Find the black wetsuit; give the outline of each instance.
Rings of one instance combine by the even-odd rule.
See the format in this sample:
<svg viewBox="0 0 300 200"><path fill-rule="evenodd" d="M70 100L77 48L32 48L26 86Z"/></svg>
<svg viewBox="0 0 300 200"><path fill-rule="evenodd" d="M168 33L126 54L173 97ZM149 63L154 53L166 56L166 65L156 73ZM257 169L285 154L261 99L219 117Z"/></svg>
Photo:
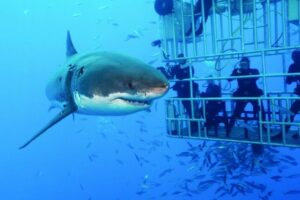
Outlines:
<svg viewBox="0 0 300 200"><path fill-rule="evenodd" d="M201 16L201 22L199 26L195 31L195 35L197 36L201 34L202 34L203 30L203 23L205 23L207 21L211 7L212 7L213 0L204 0L203 5L204 3L204 21L202 18L202 1L200 0L198 0L195 5L194 12L194 23L196 27L196 25L198 20ZM191 35L192 31L192 24L190 28L185 34L187 36Z"/></svg>
<svg viewBox="0 0 300 200"><path fill-rule="evenodd" d="M222 110L224 102L215 100L211 100L206 102L205 107L206 123L205 123L208 128L214 125L216 125L217 122L215 120L216 115ZM205 98L214 97L221 97L221 87L215 84L209 84L205 92L202 92L200 96ZM201 108L201 115L203 115L203 108Z"/></svg>
<svg viewBox="0 0 300 200"><path fill-rule="evenodd" d="M193 95L191 95L190 90L190 81L180 81L176 82L172 88L172 89L176 91L179 98L187 98L196 97L196 96L198 92L198 84L193 81L192 82L193 91ZM172 67L171 67L169 71L169 74L171 78L177 77L175 78L180 80L184 79L188 79L191 78L190 74L189 67L181 68L181 66L180 65L176 65ZM191 101L189 100L182 100L182 102L183 106L187 113L190 119L191 117L192 119L192 112ZM196 131L198 127L197 122L192 121L191 124L192 131ZM194 110L195 112L197 107L198 109L198 102L194 102ZM192 77L194 73L194 68L192 66Z"/></svg>
<svg viewBox="0 0 300 200"><path fill-rule="evenodd" d="M258 79L258 77L254 77L252 78L241 78L237 79L238 83L238 87L236 91L233 93L233 97L259 97L263 95L263 91L257 86L256 82ZM229 123L229 129L228 131L229 133L234 125L236 118L239 118L241 114L244 110L247 104L250 103L252 104L255 117L259 117L257 116L259 109L260 111L259 102L256 100L236 100L236 103L235 107L234 112ZM232 76L240 76L255 75L259 75L259 71L256 69L249 68L248 70L234 69L231 75ZM265 112L262 103L262 118L264 121L265 117ZM235 78L232 78L228 80L231 81Z"/></svg>
<svg viewBox="0 0 300 200"><path fill-rule="evenodd" d="M298 96L300 96L300 77L299 75L297 76L287 76L286 81L287 84L291 84L294 82L298 83L297 84L296 88L294 89L294 93ZM296 114L300 111L300 100L295 100L292 104L290 110L295 115L291 115L290 118L290 119L292 123L294 119ZM300 73L300 63L294 63L289 66L288 74L289 73ZM290 126L291 125L289 125L285 126L285 128L286 133L289 130ZM287 118L286 121L288 121Z"/></svg>
<svg viewBox="0 0 300 200"><path fill-rule="evenodd" d="M187 66L183 68L179 65L175 65L175 66L170 67L167 69L163 67L158 67L157 69L161 71L166 77L167 79L171 79L175 78L180 80L185 79L189 79L191 78L190 73L190 67ZM190 81L177 81L172 88L173 90L177 92L177 97L182 98L187 98L196 97L199 92L198 88L198 84L193 81L192 82L193 91L193 95L191 95L190 89ZM189 118L192 118L192 112L191 101L189 100L181 100L182 104ZM198 123L194 121L193 120L190 124L193 132L198 130ZM198 114L197 109L199 105L199 102L195 101L194 102L194 110L196 115ZM192 77L194 73L194 68L192 67L191 66L192 74L191 73Z"/></svg>

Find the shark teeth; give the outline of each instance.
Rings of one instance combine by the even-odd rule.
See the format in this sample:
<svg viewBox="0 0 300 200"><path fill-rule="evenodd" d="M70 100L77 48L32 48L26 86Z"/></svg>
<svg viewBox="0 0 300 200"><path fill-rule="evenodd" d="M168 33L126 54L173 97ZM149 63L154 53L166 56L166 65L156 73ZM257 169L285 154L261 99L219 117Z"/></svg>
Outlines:
<svg viewBox="0 0 300 200"><path fill-rule="evenodd" d="M133 99L121 98L117 98L120 99L131 104L144 106L148 106L151 105L152 101L148 100L141 100Z"/></svg>

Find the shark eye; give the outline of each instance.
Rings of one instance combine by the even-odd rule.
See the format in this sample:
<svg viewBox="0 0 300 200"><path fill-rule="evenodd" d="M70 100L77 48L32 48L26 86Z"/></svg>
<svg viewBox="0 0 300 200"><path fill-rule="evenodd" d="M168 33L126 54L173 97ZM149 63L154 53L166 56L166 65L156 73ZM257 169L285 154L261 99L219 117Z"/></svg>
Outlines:
<svg viewBox="0 0 300 200"><path fill-rule="evenodd" d="M83 75L85 71L85 67L84 66L80 68L78 74L77 78L78 76L78 78Z"/></svg>
<svg viewBox="0 0 300 200"><path fill-rule="evenodd" d="M60 76L58 80L60 83L62 81L62 77Z"/></svg>

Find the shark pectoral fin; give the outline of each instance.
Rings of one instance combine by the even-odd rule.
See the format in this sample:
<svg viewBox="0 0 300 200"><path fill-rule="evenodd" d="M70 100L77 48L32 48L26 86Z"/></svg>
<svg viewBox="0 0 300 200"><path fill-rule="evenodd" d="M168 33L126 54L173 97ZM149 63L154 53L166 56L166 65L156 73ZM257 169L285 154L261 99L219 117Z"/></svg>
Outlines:
<svg viewBox="0 0 300 200"><path fill-rule="evenodd" d="M76 107L69 105L68 105L59 113L45 126L36 134L28 141L23 145L20 147L19 148L19 149L23 149L40 136L46 131L60 121L69 115L76 111Z"/></svg>

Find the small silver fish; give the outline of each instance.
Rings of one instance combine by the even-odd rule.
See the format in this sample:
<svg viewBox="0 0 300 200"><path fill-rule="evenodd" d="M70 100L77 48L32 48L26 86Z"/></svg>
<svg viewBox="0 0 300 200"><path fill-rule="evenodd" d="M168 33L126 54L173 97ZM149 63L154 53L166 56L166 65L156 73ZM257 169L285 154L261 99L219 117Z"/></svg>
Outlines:
<svg viewBox="0 0 300 200"><path fill-rule="evenodd" d="M108 8L110 6L104 5L103 6L99 6L98 9L99 10L104 10Z"/></svg>
<svg viewBox="0 0 300 200"><path fill-rule="evenodd" d="M82 14L78 12L77 13L73 13L72 17L80 17Z"/></svg>
<svg viewBox="0 0 300 200"><path fill-rule="evenodd" d="M288 178L292 178L290 179L300 178L300 174L293 174L285 177Z"/></svg>
<svg viewBox="0 0 300 200"><path fill-rule="evenodd" d="M300 194L300 190L290 190L284 193L286 195L291 195Z"/></svg>
<svg viewBox="0 0 300 200"><path fill-rule="evenodd" d="M169 173L170 173L175 169L168 168L170 169L167 169L161 172L159 175L160 178L164 176Z"/></svg>
<svg viewBox="0 0 300 200"><path fill-rule="evenodd" d="M158 59L154 59L147 62L149 63L147 64L152 65L158 61Z"/></svg>

